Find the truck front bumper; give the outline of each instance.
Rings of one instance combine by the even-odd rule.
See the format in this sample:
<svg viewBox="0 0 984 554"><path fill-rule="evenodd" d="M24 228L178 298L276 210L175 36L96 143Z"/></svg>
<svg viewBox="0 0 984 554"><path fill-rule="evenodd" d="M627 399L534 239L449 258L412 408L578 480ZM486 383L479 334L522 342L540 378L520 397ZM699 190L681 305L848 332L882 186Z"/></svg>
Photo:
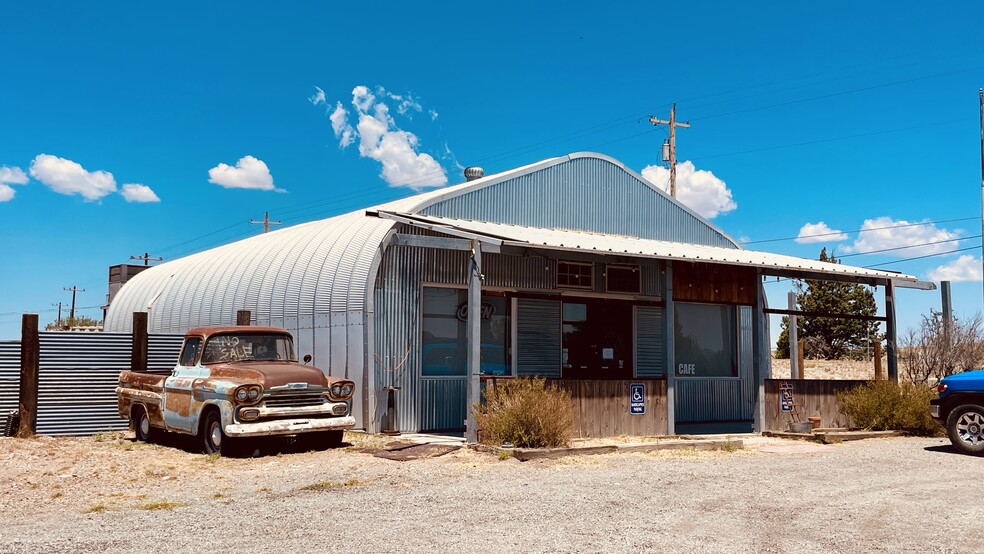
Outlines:
<svg viewBox="0 0 984 554"><path fill-rule="evenodd" d="M936 398L930 400L930 416L937 422L941 424L946 424L941 420L940 413L940 399Z"/></svg>
<svg viewBox="0 0 984 554"><path fill-rule="evenodd" d="M337 417L309 418L283 419L250 423L244 423L225 425L224 430L225 434L231 437L243 437L289 435L300 434L310 432L353 429L355 425L355 419L351 416L339 416Z"/></svg>

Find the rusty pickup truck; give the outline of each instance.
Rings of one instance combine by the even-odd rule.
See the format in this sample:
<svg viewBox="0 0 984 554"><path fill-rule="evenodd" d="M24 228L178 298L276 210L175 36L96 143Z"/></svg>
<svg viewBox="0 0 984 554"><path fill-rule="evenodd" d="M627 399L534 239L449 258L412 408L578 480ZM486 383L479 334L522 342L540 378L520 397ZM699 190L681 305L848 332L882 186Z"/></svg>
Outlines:
<svg viewBox="0 0 984 554"><path fill-rule="evenodd" d="M280 328L251 326L226 326L192 329L186 334L177 365L169 375L132 371L121 372L117 389L119 415L129 420L137 440L152 441L159 433L170 432L197 436L206 453L228 454L238 450L248 438L281 435L301 436L328 447L341 444L344 429L354 428L355 421L350 412L354 383L349 380L326 376L320 369L297 362L290 333Z"/></svg>

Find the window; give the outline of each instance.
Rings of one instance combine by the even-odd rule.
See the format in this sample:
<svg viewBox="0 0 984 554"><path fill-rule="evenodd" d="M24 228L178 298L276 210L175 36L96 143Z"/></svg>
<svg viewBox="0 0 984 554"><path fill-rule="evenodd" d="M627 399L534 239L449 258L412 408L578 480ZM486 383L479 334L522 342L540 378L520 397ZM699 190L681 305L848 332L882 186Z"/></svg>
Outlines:
<svg viewBox="0 0 984 554"><path fill-rule="evenodd" d="M201 338L190 338L186 340L179 361L179 365L189 367L194 366L196 360L200 349L201 342Z"/></svg>
<svg viewBox="0 0 984 554"><path fill-rule="evenodd" d="M606 268L606 290L610 292L631 293L638 294L641 290L641 274L639 266L631 266L609 265Z"/></svg>
<svg viewBox="0 0 984 554"><path fill-rule="evenodd" d="M214 335L210 337L204 348L202 359L203 364L243 361L268 360L295 360L292 342L290 335L274 334L230 334Z"/></svg>
<svg viewBox="0 0 984 554"><path fill-rule="evenodd" d="M738 376L737 361L737 332L735 307L726 305L685 303L675 303L674 311L675 343L675 374L680 377L734 377Z"/></svg>
<svg viewBox="0 0 984 554"><path fill-rule="evenodd" d="M558 262L557 279L557 283L559 287L589 289L593 288L593 263Z"/></svg>
<svg viewBox="0 0 984 554"><path fill-rule="evenodd" d="M422 376L467 376L467 331L466 327L468 307L466 290L424 287L423 295ZM481 339L480 354L480 373L490 375L505 375L510 373L506 353L506 341L509 333L508 302L505 297L482 296L480 312Z"/></svg>

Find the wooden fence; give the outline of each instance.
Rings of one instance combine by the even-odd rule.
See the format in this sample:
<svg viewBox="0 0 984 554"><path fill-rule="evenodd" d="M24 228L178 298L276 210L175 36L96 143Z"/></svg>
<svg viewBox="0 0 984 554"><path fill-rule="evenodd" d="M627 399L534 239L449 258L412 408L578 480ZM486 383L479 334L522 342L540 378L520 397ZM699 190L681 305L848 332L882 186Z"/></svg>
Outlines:
<svg viewBox="0 0 984 554"><path fill-rule="evenodd" d="M596 438L618 436L650 436L665 435L667 431L666 392L666 381L661 379L611 380L587 380L547 379L547 383L554 385L571 393L576 415L575 434L576 438ZM643 384L645 413L640 415L630 413L630 384ZM490 377L483 379L486 387L495 387L496 383L512 377Z"/></svg>
<svg viewBox="0 0 984 554"><path fill-rule="evenodd" d="M810 416L820 416L822 427L852 428L853 423L850 417L842 413L835 394L869 382L865 380L805 380L767 379L765 383L765 420L764 431L787 431L792 418L790 413L782 412L780 402L780 383L786 383L792 387L793 400L799 412L799 420L805 422Z"/></svg>

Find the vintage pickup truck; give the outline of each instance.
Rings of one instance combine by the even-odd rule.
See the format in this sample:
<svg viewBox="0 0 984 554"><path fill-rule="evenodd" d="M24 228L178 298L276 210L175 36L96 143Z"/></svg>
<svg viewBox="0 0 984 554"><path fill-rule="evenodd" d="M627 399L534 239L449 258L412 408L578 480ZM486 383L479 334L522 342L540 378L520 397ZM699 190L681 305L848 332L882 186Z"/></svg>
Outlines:
<svg viewBox="0 0 984 554"><path fill-rule="evenodd" d="M320 369L297 362L291 335L281 328L252 326L228 326L192 329L187 334L176 366L169 376L135 371L123 371L116 390L120 417L129 419L137 440L149 441L162 431L198 436L206 453L229 453L238 451L244 441L252 437L283 435L302 436L327 446L336 446L341 443L344 430L353 428L356 422L350 414L350 401L355 385L349 380L326 376Z"/></svg>

